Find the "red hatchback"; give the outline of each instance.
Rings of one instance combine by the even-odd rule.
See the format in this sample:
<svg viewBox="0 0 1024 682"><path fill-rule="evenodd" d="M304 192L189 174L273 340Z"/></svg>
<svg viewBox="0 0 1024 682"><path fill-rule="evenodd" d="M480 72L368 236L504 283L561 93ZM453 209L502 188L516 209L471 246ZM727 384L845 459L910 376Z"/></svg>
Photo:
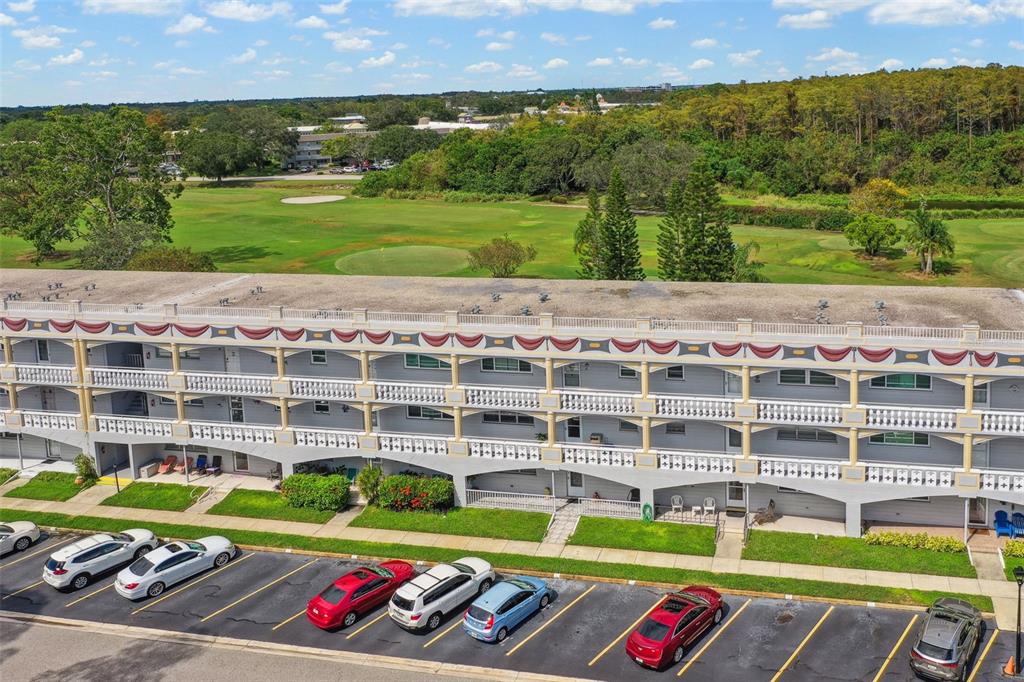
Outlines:
<svg viewBox="0 0 1024 682"><path fill-rule="evenodd" d="M626 644L626 650L631 659L644 666L656 669L661 669L681 661L688 647L705 631L721 621L723 614L721 594L709 587L690 586L679 592L668 594L648 615L640 625L629 637Z"/></svg>
<svg viewBox="0 0 1024 682"><path fill-rule="evenodd" d="M351 626L359 616L388 601L397 589L415 575L413 566L405 561L385 561L376 567L361 567L346 573L309 601L306 613L309 620L318 627L327 630Z"/></svg>

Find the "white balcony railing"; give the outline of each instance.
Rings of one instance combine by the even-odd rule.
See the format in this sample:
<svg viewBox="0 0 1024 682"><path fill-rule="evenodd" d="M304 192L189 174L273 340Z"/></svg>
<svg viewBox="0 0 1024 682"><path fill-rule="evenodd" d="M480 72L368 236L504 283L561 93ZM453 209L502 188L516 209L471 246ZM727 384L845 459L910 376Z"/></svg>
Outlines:
<svg viewBox="0 0 1024 682"><path fill-rule="evenodd" d="M899 430L947 431L956 429L958 410L950 408L906 407L867 405L867 426Z"/></svg>
<svg viewBox="0 0 1024 682"><path fill-rule="evenodd" d="M376 401L385 402L424 405L440 405L445 403L445 387L440 385L376 381Z"/></svg>
<svg viewBox="0 0 1024 682"><path fill-rule="evenodd" d="M595 446L562 444L563 460L567 463L583 464L607 466L626 466L631 467L635 465L635 449L610 446Z"/></svg>
<svg viewBox="0 0 1024 682"><path fill-rule="evenodd" d="M895 464L876 464L866 463L866 481L873 483L900 485L938 487L948 488L953 486L955 469L950 468Z"/></svg>
<svg viewBox="0 0 1024 682"><path fill-rule="evenodd" d="M760 421L776 423L798 424L839 425L842 421L842 406L838 404L768 400L757 400L758 417Z"/></svg>
<svg viewBox="0 0 1024 682"><path fill-rule="evenodd" d="M497 491L466 489L466 506L483 508L554 513L558 500L552 495L544 495Z"/></svg>
<svg viewBox="0 0 1024 682"><path fill-rule="evenodd" d="M324 447L347 449L358 449L361 432L332 429L318 429L299 427L293 428L295 442L297 446Z"/></svg>
<svg viewBox="0 0 1024 682"><path fill-rule="evenodd" d="M222 374L214 373L185 373L187 390L207 393L237 395L247 395L270 396L272 392L272 376Z"/></svg>
<svg viewBox="0 0 1024 682"><path fill-rule="evenodd" d="M601 392L562 390L557 392L561 395L561 409L565 411L593 414L603 414L626 415L633 413L633 401L636 396L629 394L621 394Z"/></svg>
<svg viewBox="0 0 1024 682"><path fill-rule="evenodd" d="M1024 435L1024 411L1018 412L1013 412L991 411L981 411L982 421L982 431L986 433L1006 434L1015 435Z"/></svg>
<svg viewBox="0 0 1024 682"><path fill-rule="evenodd" d="M1024 492L1024 472L1020 471L1010 471L982 470L980 478L980 486L982 490L1008 492L1020 493Z"/></svg>
<svg viewBox="0 0 1024 682"><path fill-rule="evenodd" d="M15 365L18 382L53 385L65 385L75 383L74 374L74 367L36 364L32 365Z"/></svg>
<svg viewBox="0 0 1024 682"><path fill-rule="evenodd" d="M307 398L327 400L354 400L356 396L356 386L358 382L353 380L325 379L306 377L291 379L291 391L294 396Z"/></svg>
<svg viewBox="0 0 1024 682"><path fill-rule="evenodd" d="M593 516L632 519L640 519L642 514L642 504L638 501L599 499L583 497L579 499L579 506L580 514L584 516Z"/></svg>
<svg viewBox="0 0 1024 682"><path fill-rule="evenodd" d="M168 386L168 371L120 368L92 368L89 370L92 385L108 388L151 390L166 390Z"/></svg>
<svg viewBox="0 0 1024 682"><path fill-rule="evenodd" d="M467 438L469 456L484 458L533 461L541 461L541 448L539 444L530 442L476 438Z"/></svg>
<svg viewBox="0 0 1024 682"><path fill-rule="evenodd" d="M24 427L49 429L68 430L76 430L78 427L77 420L80 414L74 413L23 410L20 412L22 419L22 423Z"/></svg>
<svg viewBox="0 0 1024 682"><path fill-rule="evenodd" d="M191 422L193 437L197 439L239 442L274 443L277 428L272 426L209 422Z"/></svg>
<svg viewBox="0 0 1024 682"><path fill-rule="evenodd" d="M735 456L725 454L711 453L660 451L656 451L658 458L658 468L668 470L701 473L733 473Z"/></svg>
<svg viewBox="0 0 1024 682"><path fill-rule="evenodd" d="M379 449L384 452L393 452L409 454L445 455L448 453L449 438L423 435L412 435L378 434L378 441Z"/></svg>
<svg viewBox="0 0 1024 682"><path fill-rule="evenodd" d="M94 415L98 432L168 438L172 437L172 430L173 420L138 417L130 417L114 415Z"/></svg>
<svg viewBox="0 0 1024 682"><path fill-rule="evenodd" d="M656 411L659 416L698 419L732 419L735 414L735 400L727 398L680 396L654 395Z"/></svg>
<svg viewBox="0 0 1024 682"><path fill-rule="evenodd" d="M527 389L481 386L466 386L465 395L466 404L470 406L489 408L535 410L540 408L539 389Z"/></svg>
<svg viewBox="0 0 1024 682"><path fill-rule="evenodd" d="M798 459L781 457L758 456L760 475L775 478L789 478L819 480L839 480L841 476L841 467L845 462L833 460Z"/></svg>

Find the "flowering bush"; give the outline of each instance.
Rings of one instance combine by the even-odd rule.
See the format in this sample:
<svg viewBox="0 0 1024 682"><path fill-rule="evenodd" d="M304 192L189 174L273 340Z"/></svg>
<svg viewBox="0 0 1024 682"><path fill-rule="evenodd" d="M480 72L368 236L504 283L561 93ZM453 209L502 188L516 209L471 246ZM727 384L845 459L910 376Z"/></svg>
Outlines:
<svg viewBox="0 0 1024 682"><path fill-rule="evenodd" d="M946 553L961 553L966 551L966 546L961 540L947 536L933 536L926 533L874 532L870 532L864 535L865 543L871 545L898 547L927 550Z"/></svg>
<svg viewBox="0 0 1024 682"><path fill-rule="evenodd" d="M1024 540L1011 540L1006 542L1002 550L1004 557L1024 558Z"/></svg>
<svg viewBox="0 0 1024 682"><path fill-rule="evenodd" d="M427 477L409 474L400 474L384 477L380 484L377 499L377 503L380 507L393 510L414 510L425 511L447 509L454 505L454 484L450 479L433 477Z"/></svg>

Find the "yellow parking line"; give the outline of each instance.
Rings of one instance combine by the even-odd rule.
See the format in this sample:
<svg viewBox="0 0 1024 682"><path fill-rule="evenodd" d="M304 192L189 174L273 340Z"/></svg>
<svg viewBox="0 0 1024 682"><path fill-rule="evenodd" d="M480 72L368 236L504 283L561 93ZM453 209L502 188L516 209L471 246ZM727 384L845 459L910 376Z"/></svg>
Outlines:
<svg viewBox="0 0 1024 682"><path fill-rule="evenodd" d="M0 599L5 599L19 594L35 587L44 583L43 579L36 582L9 594L3 595Z"/></svg>
<svg viewBox="0 0 1024 682"><path fill-rule="evenodd" d="M307 608L303 608L302 610L291 616L285 620L279 623L272 628L272 631L276 631L278 629L291 622L302 615L306 613Z"/></svg>
<svg viewBox="0 0 1024 682"><path fill-rule="evenodd" d="M251 592L244 596L201 619L200 622L205 622L222 613L253 596L281 582L292 575L302 570L315 563L317 563L318 559L313 559L293 570Z"/></svg>
<svg viewBox="0 0 1024 682"><path fill-rule="evenodd" d="M892 660L905 640L920 615L914 614L900 637L895 644L876 675L872 682L879 682L885 673Z"/></svg>
<svg viewBox="0 0 1024 682"><path fill-rule="evenodd" d="M833 611L835 607L831 605L811 630L805 637L783 665L773 677L770 682L776 682L783 674L787 669L795 660L800 652L811 639L820 627Z"/></svg>
<svg viewBox="0 0 1024 682"><path fill-rule="evenodd" d="M662 601L665 598L662 596L657 599L652 606L648 609L617 637L592 659L587 666L592 666L601 658L613 647L617 644L638 626Z"/></svg>
<svg viewBox="0 0 1024 682"><path fill-rule="evenodd" d="M97 594L113 587L113 583L92 592L86 595L72 601L65 605L65 608L68 608Z"/></svg>
<svg viewBox="0 0 1024 682"><path fill-rule="evenodd" d="M976 662L974 669L965 682L973 682L981 669L983 664L997 637L1000 631L995 629L989 641Z"/></svg>
<svg viewBox="0 0 1024 682"><path fill-rule="evenodd" d="M229 568L236 566L255 555L256 554L248 554L235 561L231 562L220 568L172 592L160 597L133 611L130 615L135 615L159 603L199 584L205 580Z"/></svg>
<svg viewBox="0 0 1024 682"><path fill-rule="evenodd" d="M388 616L388 612L386 608L384 612L372 620L351 633L352 634L347 635L346 639L350 639L367 629L387 616Z"/></svg>
<svg viewBox="0 0 1024 682"><path fill-rule="evenodd" d="M454 623L442 632L434 637L429 641L423 645L423 648L427 648L460 625L463 623L462 618L458 618Z"/></svg>
<svg viewBox="0 0 1024 682"><path fill-rule="evenodd" d="M51 552L60 547L71 543L77 540L77 537L73 537L67 541L50 546L45 547L34 552L23 556L9 563L0 566L0 570L2 570L33 557L46 552Z"/></svg>
<svg viewBox="0 0 1024 682"><path fill-rule="evenodd" d="M717 639L737 618L747 607L751 603L752 599L747 599L730 617L714 634L681 668L676 676L682 676L693 664Z"/></svg>
<svg viewBox="0 0 1024 682"><path fill-rule="evenodd" d="M570 609L598 586L595 583L575 599L559 611L540 627L505 654L510 656L550 625L562 615Z"/></svg>

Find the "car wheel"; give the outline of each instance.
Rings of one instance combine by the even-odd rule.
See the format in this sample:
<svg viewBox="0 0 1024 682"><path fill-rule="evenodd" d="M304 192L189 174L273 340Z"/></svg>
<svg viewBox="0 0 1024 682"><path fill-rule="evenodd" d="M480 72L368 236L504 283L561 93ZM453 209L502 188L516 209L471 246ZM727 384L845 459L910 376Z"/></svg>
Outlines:
<svg viewBox="0 0 1024 682"><path fill-rule="evenodd" d="M674 664L678 664L683 658L684 654L684 648L681 646L675 649L673 653L672 659Z"/></svg>
<svg viewBox="0 0 1024 682"><path fill-rule="evenodd" d="M23 537L18 539L14 545L15 551L23 551L27 549L31 544L31 539L27 537Z"/></svg>
<svg viewBox="0 0 1024 682"><path fill-rule="evenodd" d="M541 610L547 607L550 602L550 597L546 594L541 598L539 607Z"/></svg>
<svg viewBox="0 0 1024 682"><path fill-rule="evenodd" d="M432 631L436 629L440 626L442 617L442 613L434 613L428 618L426 626L427 631Z"/></svg>
<svg viewBox="0 0 1024 682"><path fill-rule="evenodd" d="M508 633L507 628L503 627L496 633L496 642L500 642L504 641Z"/></svg>
<svg viewBox="0 0 1024 682"><path fill-rule="evenodd" d="M147 595L151 597L156 597L163 593L165 589L164 583L160 582L156 582L149 587L147 591Z"/></svg>
<svg viewBox="0 0 1024 682"><path fill-rule="evenodd" d="M485 579L480 585L478 594L482 594L488 591L492 585L492 579Z"/></svg>
<svg viewBox="0 0 1024 682"><path fill-rule="evenodd" d="M84 588L88 585L90 581L90 577L88 573L84 573L79 575L74 578L71 584L72 589L76 590L80 590Z"/></svg>
<svg viewBox="0 0 1024 682"><path fill-rule="evenodd" d="M723 615L723 610L719 607L715 612L713 618L714 625L718 625L722 621Z"/></svg>
<svg viewBox="0 0 1024 682"><path fill-rule="evenodd" d="M343 624L345 627L349 627L355 623L357 619L357 614L353 611L349 611L345 616L343 620Z"/></svg>
<svg viewBox="0 0 1024 682"><path fill-rule="evenodd" d="M149 546L145 546L145 545L140 547L134 552L133 559L137 560L152 550Z"/></svg>
<svg viewBox="0 0 1024 682"><path fill-rule="evenodd" d="M222 567L230 560L230 556L228 552L224 552L218 555L217 555L214 561L214 565L217 567Z"/></svg>

